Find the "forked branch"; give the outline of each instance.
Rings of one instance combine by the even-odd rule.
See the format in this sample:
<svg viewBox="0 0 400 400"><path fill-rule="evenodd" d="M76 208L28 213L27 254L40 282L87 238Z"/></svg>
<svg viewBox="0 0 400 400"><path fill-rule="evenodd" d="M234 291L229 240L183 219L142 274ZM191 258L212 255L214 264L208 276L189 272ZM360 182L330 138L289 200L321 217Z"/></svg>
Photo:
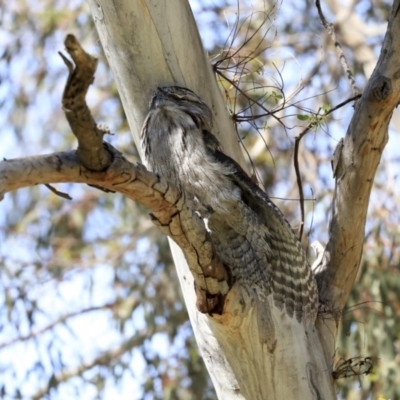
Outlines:
<svg viewBox="0 0 400 400"><path fill-rule="evenodd" d="M89 86L93 81L97 60L84 51L74 36L68 35L65 41L67 50L75 62L75 69L69 60L62 56L69 70L69 75L63 97L63 107L70 125L79 142L78 150L4 161L0 162L0 201L7 192L34 185L66 182L83 183L100 188L109 192L118 192L143 205L151 210L153 220L160 230L174 240L184 252L195 281L198 309L202 312L220 312L224 301L224 296L229 292L229 277L222 263L216 255L203 222L199 217L186 207L184 195L177 189L147 170L141 165L134 165L124 158L122 154L110 145L102 142L105 131L98 128L86 103L85 97Z"/></svg>
<svg viewBox="0 0 400 400"><path fill-rule="evenodd" d="M331 219L329 230L330 237L325 250L326 268L317 278L319 286L320 298L332 308L343 309L359 269L363 247L365 226L370 195L373 182L383 151L388 139L388 128L394 108L400 103L400 70L398 62L400 51L400 20L396 15L396 11L399 7L400 0L395 0L389 21L388 28L377 65L360 99L355 106L355 111L344 140L340 142L335 155L335 195L332 206Z"/></svg>

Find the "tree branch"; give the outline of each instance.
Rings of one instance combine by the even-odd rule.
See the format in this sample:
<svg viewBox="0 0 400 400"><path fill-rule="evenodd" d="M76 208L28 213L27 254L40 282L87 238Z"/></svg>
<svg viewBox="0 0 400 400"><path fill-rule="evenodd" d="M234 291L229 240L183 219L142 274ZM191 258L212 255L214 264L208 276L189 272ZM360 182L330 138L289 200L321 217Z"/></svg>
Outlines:
<svg viewBox="0 0 400 400"><path fill-rule="evenodd" d="M231 284L229 274L215 253L203 221L192 211L186 207L184 195L141 165L133 165L128 161L112 146L102 142L103 130L98 129L86 103L85 97L89 86L92 82L97 60L85 52L73 35L68 35L65 40L66 47L76 64L75 70L70 61L62 56L70 72L63 96L63 104L66 116L79 142L78 150L35 157L24 158L0 162L0 201L6 192L43 183L51 188L50 183L68 182L83 183L99 188L107 192L119 192L149 208L153 212L152 219L161 231L174 240L183 251L194 278L198 310L204 313L220 313Z"/></svg>
<svg viewBox="0 0 400 400"><path fill-rule="evenodd" d="M320 18L323 25L327 32L331 37L334 43L335 48L342 66L345 72L353 92L354 97L359 93L355 83L355 79L353 74L348 64L342 48L340 43L337 39L335 29L333 24L328 22L325 17L322 11L320 0L316 0L316 5L318 12Z"/></svg>
<svg viewBox="0 0 400 400"><path fill-rule="evenodd" d="M354 114L343 143L340 143L336 151L334 176L336 177L335 194L332 206L332 217L329 230L330 237L325 250L326 269L317 276L321 300L332 308L343 309L358 271L363 247L366 217L373 180L384 148L388 139L388 126L394 109L400 102L400 70L398 62L400 51L400 20L395 18L395 10L399 8L400 0L395 0L393 7L382 49L376 68L361 98L356 105Z"/></svg>
<svg viewBox="0 0 400 400"><path fill-rule="evenodd" d="M71 62L61 53L59 53L69 70L69 74L63 95L62 103L65 114L73 133L78 138L78 149L77 153L83 165L88 169L95 171L103 171L111 164L111 155L103 146L103 138L104 134L109 133L107 129L101 128L97 126L86 103L86 95L89 87L92 83L94 79L94 75L97 65L97 59L85 52L74 35L68 34L64 42L67 50L75 63L75 69Z"/></svg>
<svg viewBox="0 0 400 400"><path fill-rule="evenodd" d="M147 170L140 164L135 166L124 158L118 151L108 144L104 144L113 161L107 170L102 172L92 171L82 166L77 151L63 152L40 156L8 160L0 162L0 199L8 192L22 188L36 185L65 182L76 183L83 183L121 193L133 200L142 204L151 210L153 220L161 231L173 239L183 251L194 276L196 287L198 309L202 312L218 312L223 303L223 297L229 290L229 278L224 266L215 254L208 234L202 221L199 217L186 207L184 197L177 189Z"/></svg>
<svg viewBox="0 0 400 400"><path fill-rule="evenodd" d="M293 160L296 179L297 184L299 192L299 202L300 206L301 222L298 231L298 237L301 242L302 238L304 227L305 214L304 205L304 193L302 185L302 181L300 172L300 168L298 159L300 142L304 136L308 133L315 123L316 122L312 121L301 131L299 135L295 137L294 152ZM322 117L326 117L333 112L344 106L350 102L359 99L362 95L358 94L344 101L327 111ZM317 114L315 114L318 118L320 110L318 110Z"/></svg>

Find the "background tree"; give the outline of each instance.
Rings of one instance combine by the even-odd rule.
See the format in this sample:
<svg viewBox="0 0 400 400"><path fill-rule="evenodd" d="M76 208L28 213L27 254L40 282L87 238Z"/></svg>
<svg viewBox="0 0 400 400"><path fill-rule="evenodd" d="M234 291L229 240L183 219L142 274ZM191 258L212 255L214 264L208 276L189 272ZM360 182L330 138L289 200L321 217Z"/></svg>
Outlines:
<svg viewBox="0 0 400 400"><path fill-rule="evenodd" d="M110 391L110 378L118 377L120 389L129 378L129 361L141 359L145 374L133 369L139 384L141 374L150 378L143 382L144 390L162 397L172 396L200 398L207 390L206 378L190 380L200 364L193 352L178 351L185 342L193 343L188 324L175 328L187 318L174 287L176 281L166 254L161 262L157 255L166 253L166 245L155 244L155 232L147 222L134 223L132 219L140 214L130 202L78 187L60 187L74 197L73 206L39 188L26 194L19 192L7 196L1 206L4 211L3 269L4 301L3 360L14 379L4 378L3 393L15 395L20 388L26 396L56 387L63 393L70 393L72 388L94 398L100 390ZM323 100L319 97L296 104L301 111L281 110L279 117L294 115L294 121L285 124L293 129L285 130L272 118L267 118L261 134L268 145L268 152L259 136L243 123L238 127L263 180L277 197L298 198L290 160L294 137L302 128L297 115L310 115L325 103L335 106L351 94L329 39L320 39L314 32L325 35L311 4L288 6L286 2L273 25L265 25L248 50L268 48L265 52L256 53L250 73L240 74L250 82L272 76L285 82L285 94L294 92L299 82L305 85L297 100L328 91ZM27 154L18 141L29 141L32 155L66 148L62 143L69 135L58 105L65 70L55 53L62 48L61 41L73 21L81 26L82 37L89 37L90 19L78 8L39 8L32 10L20 3L15 9L3 8L2 28L10 32L2 59L3 121L15 121L15 127L3 124L10 150L4 156L8 158ZM343 342L338 345L337 361L364 354L379 358L376 374L361 380L364 396L371 392L395 398L398 345L393 338L398 320L396 286L398 263L394 238L398 221L394 169L398 155L390 148L377 177L376 202L372 199L371 219L367 228L367 268L363 268L349 306L375 299L384 303L373 303L376 313L368 312L360 306L351 308L344 316ZM306 202L306 229L312 223L311 237L324 241L323 231L326 227L326 210L330 204L332 183L329 167L330 158L352 110L333 113L335 120L325 119L319 129L304 138L300 154L300 165L311 165L301 169L305 194L312 184L313 191L307 195L317 198L318 202ZM101 65L89 99L94 103L105 98L103 105L93 107L102 116L112 115L110 127L119 133L110 139L125 154L132 152L129 135L123 135L125 121L116 119L118 107L109 95L116 92L105 87L110 81ZM355 72L358 87L364 87L366 62L359 54L378 54L384 29L377 29L370 40L355 40L356 34L342 33L341 42L349 46L346 55ZM221 4L196 15L209 20L221 31L216 39L205 38L214 55L228 47L226 41L236 16L228 4ZM383 10L364 3L337 16L334 2L329 5L339 24L337 32L357 26L366 37L374 30L358 21L384 21ZM69 333L83 329L104 318L102 346L96 347L92 336L82 343L90 343L85 355L85 344L65 346ZM240 48L251 29L255 30L266 17L256 13L238 32L233 48ZM246 98L238 98L232 85L224 84L234 114L247 107ZM293 225L300 222L297 201L280 202ZM9 369L17 351L32 354L32 362ZM35 102L40 105L56 106L57 112L38 113L33 107ZM294 80L290 62L306 70ZM230 23L217 22L222 8L226 8ZM37 126L46 128L46 141L39 143ZM27 58L28 49L41 52L33 62ZM308 28L292 24L292 11ZM151 239L132 239L132 232L141 232ZM55 314L54 293L59 293L59 314ZM240 20L250 14L241 3ZM270 40L262 42L266 27L270 27ZM30 29L45 32L41 38L28 33ZM20 346L10 344L14 337L25 340ZM357 381L344 390L359 391ZM174 344L169 353L164 352L169 339ZM58 384L71 376L82 377L71 379L64 386ZM105 363L104 354L111 347L110 357ZM13 42L12 22L18 32ZM144 288L150 301L143 304ZM263 66L265 75L260 75L258 66ZM270 104L276 102L270 89ZM50 34L57 25L61 32ZM137 339L126 344L130 335ZM375 342L383 344L377 351ZM97 315L90 319L89 310ZM274 29L280 29L275 40ZM148 263L153 253L154 264ZM91 335L99 335L97 327ZM45 89L46 82L54 89ZM305 58L308 52L315 58ZM35 205L35 195L41 204ZM394 274L388 279L388 269Z"/></svg>

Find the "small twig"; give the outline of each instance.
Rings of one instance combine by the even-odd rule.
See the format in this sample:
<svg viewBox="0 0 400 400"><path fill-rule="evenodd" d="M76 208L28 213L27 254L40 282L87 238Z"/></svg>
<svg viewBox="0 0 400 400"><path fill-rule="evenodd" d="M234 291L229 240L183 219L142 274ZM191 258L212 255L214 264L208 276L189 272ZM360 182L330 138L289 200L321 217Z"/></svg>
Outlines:
<svg viewBox="0 0 400 400"><path fill-rule="evenodd" d="M314 193L312 187L310 188L313 202L312 205L312 213L310 226L308 232L308 236L309 236L313 228L314 216L315 210L316 198L314 197Z"/></svg>
<svg viewBox="0 0 400 400"><path fill-rule="evenodd" d="M353 74L349 67L341 45L336 36L336 33L333 24L328 22L325 17L322 11L320 0L316 0L316 5L318 12L319 16L324 27L328 33L331 37L333 41L342 66L346 74L352 90L354 95L358 95L359 93L355 83L355 79Z"/></svg>
<svg viewBox="0 0 400 400"><path fill-rule="evenodd" d="M345 100L334 107L327 111L326 115L328 115L342 107L347 104L353 101L360 99L362 95L361 94L357 94L352 97L346 100Z"/></svg>
<svg viewBox="0 0 400 400"><path fill-rule="evenodd" d="M298 201L300 200L297 198L289 198L283 197L269 196L271 200L291 201L299 202ZM316 199L314 198L306 198L308 199L304 199L304 201L308 201L315 202Z"/></svg>
<svg viewBox="0 0 400 400"><path fill-rule="evenodd" d="M304 194L302 184L298 159L298 155L300 142L301 138L307 133L310 128L309 125L301 134L295 138L294 149L294 169L295 169L297 185L299 190L299 200L301 216L300 227L299 225L298 236L299 240L301 241L303 233L305 216L304 205Z"/></svg>
<svg viewBox="0 0 400 400"><path fill-rule="evenodd" d="M337 380L338 379L364 375L369 375L372 371L374 364L374 359L368 356L364 357L360 356L347 359L346 360L342 359L338 362L334 371L332 371L332 375L333 379Z"/></svg>
<svg viewBox="0 0 400 400"><path fill-rule="evenodd" d="M275 116L273 112L269 111L263 104L256 100L251 99L245 92L244 90L239 87L239 85L232 80L228 78L229 77L222 73L217 69L216 71L215 69L215 73L221 77L229 83L240 93L251 102L255 104L263 110L266 112L261 116L270 116L274 118L279 124L283 125L282 121L277 117ZM249 119L248 117L245 118ZM259 116L256 117L259 118Z"/></svg>
<svg viewBox="0 0 400 400"><path fill-rule="evenodd" d="M66 193L58 191L58 190L49 184L45 184L46 187L51 191L58 196L68 200L72 200L72 197L70 196Z"/></svg>
<svg viewBox="0 0 400 400"><path fill-rule="evenodd" d="M301 179L299 163L298 159L299 147L301 139L306 135L311 128L314 122L310 122L303 130L295 139L294 150L294 167L296 176L296 180L299 192L299 197L301 216L301 221L299 229L298 236L299 240L301 240L303 234L304 226L305 215L304 206L304 194L302 184L302 179ZM340 103L326 112L323 117L325 117L352 101L359 99L362 94L358 94ZM317 113L318 116L320 110Z"/></svg>

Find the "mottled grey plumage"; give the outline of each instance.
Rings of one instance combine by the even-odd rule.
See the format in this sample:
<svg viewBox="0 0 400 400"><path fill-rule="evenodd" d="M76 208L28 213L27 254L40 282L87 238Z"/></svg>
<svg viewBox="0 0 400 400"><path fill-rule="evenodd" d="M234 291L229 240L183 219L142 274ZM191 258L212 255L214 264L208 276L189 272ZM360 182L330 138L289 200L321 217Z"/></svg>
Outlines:
<svg viewBox="0 0 400 400"><path fill-rule="evenodd" d="M207 218L212 241L220 258L230 269L234 277L248 292L255 291L261 300L272 294L276 306L284 310L291 318L294 314L298 320L314 320L317 312L317 291L315 281L303 249L289 224L280 211L262 190L258 188L238 164L222 152L220 144L211 133L212 123L211 111L203 101L189 89L174 86L158 88L152 99L149 112L143 126L141 136L148 167L154 172L176 185L185 193L189 206L199 212L203 218Z"/></svg>

